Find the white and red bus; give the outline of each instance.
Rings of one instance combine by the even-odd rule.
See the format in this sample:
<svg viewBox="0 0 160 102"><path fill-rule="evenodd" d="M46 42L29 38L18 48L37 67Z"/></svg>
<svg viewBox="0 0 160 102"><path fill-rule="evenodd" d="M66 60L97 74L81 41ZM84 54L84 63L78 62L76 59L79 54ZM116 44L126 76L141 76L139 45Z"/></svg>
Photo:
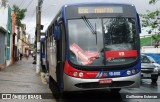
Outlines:
<svg viewBox="0 0 160 102"><path fill-rule="evenodd" d="M49 71L50 79L50 83L49 85L52 91L52 87L55 83L61 91L77 91L101 89L110 89L118 92L122 88L135 88L139 87L140 83L140 71L141 67L140 54L140 40L139 35L141 31L139 17L134 5L129 4L113 3L83 3L79 4L74 4L64 5L53 20L49 26L46 32L47 36L47 63Z"/></svg>

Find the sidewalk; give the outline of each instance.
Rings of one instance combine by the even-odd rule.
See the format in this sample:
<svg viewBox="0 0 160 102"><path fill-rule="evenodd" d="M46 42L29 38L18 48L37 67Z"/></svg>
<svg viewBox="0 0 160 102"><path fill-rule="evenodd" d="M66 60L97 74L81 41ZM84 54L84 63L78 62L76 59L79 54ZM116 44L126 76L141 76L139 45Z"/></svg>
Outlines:
<svg viewBox="0 0 160 102"><path fill-rule="evenodd" d="M25 58L6 68L1 71L0 72L0 93L51 93L50 89L49 89L48 85L46 85L41 82L41 78L40 75L36 75L35 67L36 66L32 64L32 58L31 56L28 60ZM37 100L33 100L33 102L55 102L54 99L50 99L52 100L42 100L44 101ZM10 102L22 102L26 101L27 102L32 102L29 100L10 100ZM6 100L0 100L0 102L6 102Z"/></svg>

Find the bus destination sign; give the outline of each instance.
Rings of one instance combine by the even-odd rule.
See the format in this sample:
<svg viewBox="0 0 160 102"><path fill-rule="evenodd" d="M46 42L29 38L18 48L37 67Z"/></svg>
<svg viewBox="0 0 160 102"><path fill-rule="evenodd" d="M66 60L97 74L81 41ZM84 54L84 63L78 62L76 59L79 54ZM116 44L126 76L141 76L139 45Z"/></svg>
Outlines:
<svg viewBox="0 0 160 102"><path fill-rule="evenodd" d="M83 14L96 13L100 14L103 13L123 13L123 8L121 7L116 7L110 6L104 7L100 6L102 7L79 7L78 10L78 14Z"/></svg>

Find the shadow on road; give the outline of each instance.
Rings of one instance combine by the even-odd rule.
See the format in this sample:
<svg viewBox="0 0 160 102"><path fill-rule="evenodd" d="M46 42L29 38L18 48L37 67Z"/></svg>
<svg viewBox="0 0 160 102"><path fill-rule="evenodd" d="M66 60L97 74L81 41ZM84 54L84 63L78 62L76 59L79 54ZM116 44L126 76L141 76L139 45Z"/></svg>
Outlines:
<svg viewBox="0 0 160 102"><path fill-rule="evenodd" d="M157 82L151 82L150 86L151 84L151 87L157 87L158 83L157 85Z"/></svg>
<svg viewBox="0 0 160 102"><path fill-rule="evenodd" d="M123 101L122 101L121 94L119 93L104 92L102 91L92 91L90 92L83 92L69 93L65 93L62 99L57 99L57 102L107 102L105 101L110 102L125 102Z"/></svg>

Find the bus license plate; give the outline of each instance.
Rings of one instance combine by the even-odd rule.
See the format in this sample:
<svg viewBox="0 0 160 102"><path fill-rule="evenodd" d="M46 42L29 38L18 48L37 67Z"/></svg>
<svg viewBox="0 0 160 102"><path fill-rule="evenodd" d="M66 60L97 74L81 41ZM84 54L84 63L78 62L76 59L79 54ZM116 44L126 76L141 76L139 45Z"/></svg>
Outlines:
<svg viewBox="0 0 160 102"><path fill-rule="evenodd" d="M99 80L99 83L102 84L107 84L112 83L112 79L106 79L104 80Z"/></svg>

